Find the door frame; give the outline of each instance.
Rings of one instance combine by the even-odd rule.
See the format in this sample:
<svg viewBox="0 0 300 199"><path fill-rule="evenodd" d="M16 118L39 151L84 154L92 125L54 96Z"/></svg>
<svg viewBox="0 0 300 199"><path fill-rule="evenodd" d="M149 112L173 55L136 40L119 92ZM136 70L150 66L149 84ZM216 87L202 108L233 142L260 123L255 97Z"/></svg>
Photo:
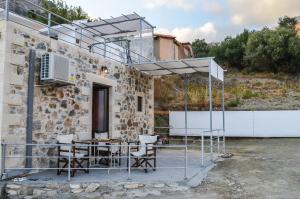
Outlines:
<svg viewBox="0 0 300 199"><path fill-rule="evenodd" d="M108 119L109 123L109 132L108 130L109 135L107 135L111 138L118 137L119 135L114 134L113 126L114 122L113 118L115 110L114 106L115 94L115 89L117 86L117 82L108 78L91 73L87 73L85 78L89 80L89 90L88 94L89 98L89 105L88 126L87 133L85 137L88 139L91 139L92 133L92 107L93 85L96 84L108 87L109 93L109 115Z"/></svg>

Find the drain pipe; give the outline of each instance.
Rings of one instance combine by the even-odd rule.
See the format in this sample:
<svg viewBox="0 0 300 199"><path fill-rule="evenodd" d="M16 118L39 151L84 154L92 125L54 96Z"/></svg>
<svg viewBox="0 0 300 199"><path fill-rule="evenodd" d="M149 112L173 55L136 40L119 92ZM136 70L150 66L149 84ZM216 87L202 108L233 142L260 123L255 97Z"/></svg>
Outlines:
<svg viewBox="0 0 300 199"><path fill-rule="evenodd" d="M33 116L33 111L34 91L34 84L35 62L36 54L35 50L32 50L31 48L29 55L29 69L28 82L27 109L27 114L26 133L26 158L25 167L30 169L31 167L32 169L32 145L28 145L28 144L32 144L32 136Z"/></svg>

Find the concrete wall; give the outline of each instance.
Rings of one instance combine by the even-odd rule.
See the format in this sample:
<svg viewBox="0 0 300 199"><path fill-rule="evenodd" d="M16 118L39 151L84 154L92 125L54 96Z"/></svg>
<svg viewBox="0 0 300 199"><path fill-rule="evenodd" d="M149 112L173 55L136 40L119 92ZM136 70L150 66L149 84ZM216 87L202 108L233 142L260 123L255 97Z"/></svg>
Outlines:
<svg viewBox="0 0 300 199"><path fill-rule="evenodd" d="M27 90L28 72L29 50L34 48L37 54L36 65L36 69L33 124L33 143L56 143L56 137L60 134L73 134L79 138L91 138L92 94L91 96L93 83L99 83L110 86L110 137L120 137L123 141L130 140L136 140L139 134L151 134L154 121L153 112L154 105L153 90L154 85L153 78L123 65L92 54L87 51L66 43L51 39L23 26L10 22L0 21L0 28L7 24L7 28L1 28L1 35L8 35L0 40L1 49L0 50L1 56L5 48L4 56L0 59L1 66L0 71L6 71L2 84L7 88L6 90L0 89L2 101L0 107L3 106L0 116L5 115L0 122L1 134L1 141L8 143L26 143ZM76 85L62 86L41 85L39 81L39 74L40 56L46 52L53 52L69 58L76 64ZM33 150L35 155L51 155L55 154L55 148L40 148ZM7 155L25 155L25 150L19 147L12 147L7 151ZM142 113L137 113L137 96L142 96L146 102ZM7 161L7 165L20 166L24 165L24 160L15 161ZM35 165L48 165L48 160L39 158L34 161ZM108 74L99 75L102 66L108 67ZM3 58L10 58L7 62ZM6 44L6 48L2 47Z"/></svg>
<svg viewBox="0 0 300 199"><path fill-rule="evenodd" d="M157 43L153 46L157 47L155 49L155 55L158 57L155 57L159 60L174 60L178 59L178 53L175 52L176 49L175 48L174 39L172 38L158 38L153 42Z"/></svg>
<svg viewBox="0 0 300 199"><path fill-rule="evenodd" d="M300 117L300 113L299 109L294 111L225 111L225 122L226 136L237 137L300 137L300 127L299 123ZM188 134L191 135L201 136L201 132L209 129L209 111L194 111L192 112L188 112L187 118L188 120L188 128L189 126ZM184 128L185 114L182 112L171 111L169 116L169 124L175 128ZM213 129L222 129L222 112L213 112ZM185 135L184 129L170 129L170 135ZM216 135L216 132L213 133ZM195 129L200 128L202 129Z"/></svg>

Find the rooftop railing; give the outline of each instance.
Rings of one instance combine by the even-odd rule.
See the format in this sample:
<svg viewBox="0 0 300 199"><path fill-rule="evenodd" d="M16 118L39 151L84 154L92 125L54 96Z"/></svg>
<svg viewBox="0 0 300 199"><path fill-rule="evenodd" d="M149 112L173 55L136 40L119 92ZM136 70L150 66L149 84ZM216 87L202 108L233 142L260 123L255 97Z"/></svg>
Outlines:
<svg viewBox="0 0 300 199"><path fill-rule="evenodd" d="M53 39L61 41L88 51L91 53L123 64L136 63L150 61L152 60L134 51L128 46L120 45L116 42L108 43L106 38L101 36L101 32L92 27L87 27L87 25L81 21L71 21L29 1L25 0L20 0L16 1L12 0L5 0L0 3L0 16L1 20L11 21L36 31ZM142 39L141 37L136 39Z"/></svg>

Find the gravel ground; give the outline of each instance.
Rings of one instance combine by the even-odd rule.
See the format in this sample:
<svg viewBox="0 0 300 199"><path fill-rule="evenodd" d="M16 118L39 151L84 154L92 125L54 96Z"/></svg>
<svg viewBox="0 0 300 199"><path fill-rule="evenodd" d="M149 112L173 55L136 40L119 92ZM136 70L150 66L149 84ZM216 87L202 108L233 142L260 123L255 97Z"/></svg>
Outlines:
<svg viewBox="0 0 300 199"><path fill-rule="evenodd" d="M180 198L208 198L212 199L227 198L236 198L275 199L292 198L290 199L300 198L300 139L234 139L227 141L227 150L235 156L224 161L218 163L216 167L211 171L205 181L198 187L188 191L168 193L162 193L159 198L173 199ZM157 197L151 195L148 199Z"/></svg>

